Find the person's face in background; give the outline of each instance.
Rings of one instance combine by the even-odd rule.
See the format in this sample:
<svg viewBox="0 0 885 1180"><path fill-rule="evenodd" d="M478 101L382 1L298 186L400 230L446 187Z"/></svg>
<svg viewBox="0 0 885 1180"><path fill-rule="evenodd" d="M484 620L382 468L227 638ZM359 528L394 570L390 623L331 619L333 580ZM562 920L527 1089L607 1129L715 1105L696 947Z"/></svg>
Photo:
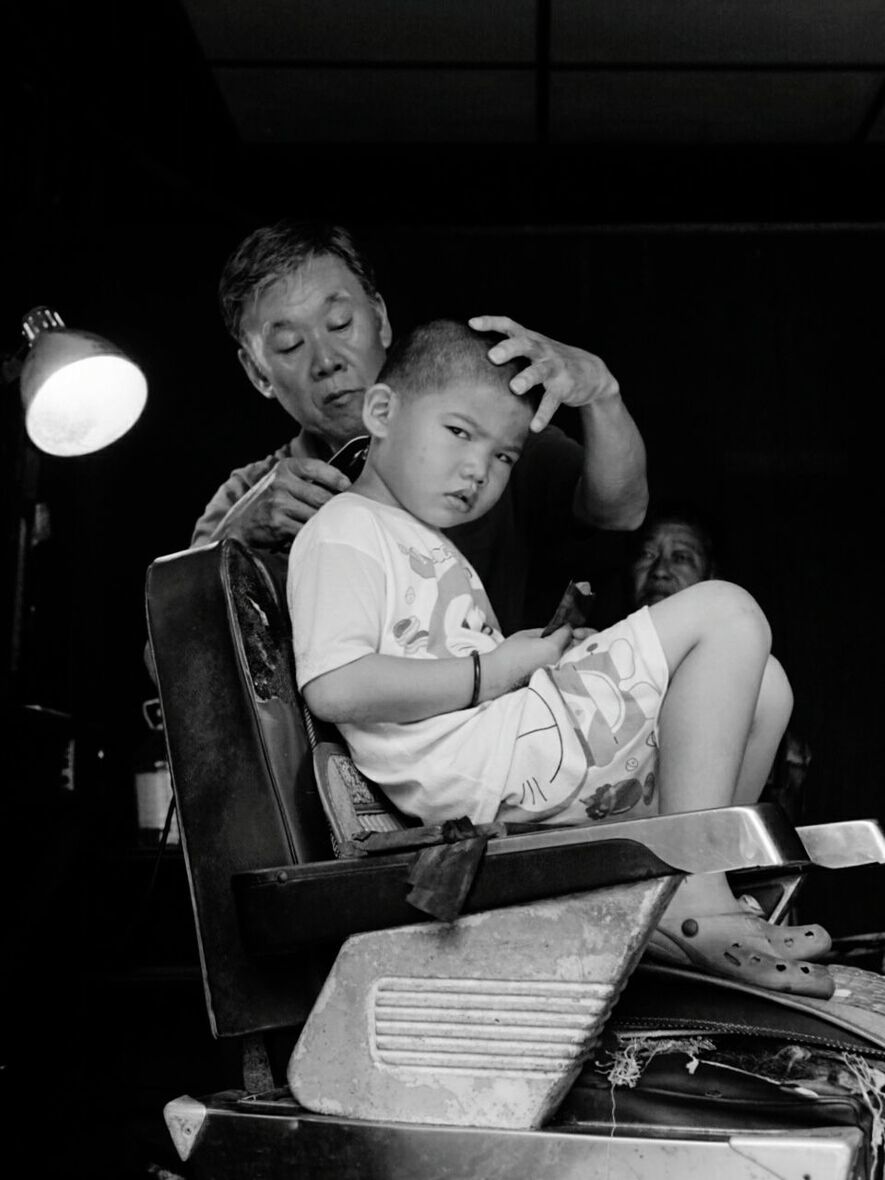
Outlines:
<svg viewBox="0 0 885 1180"><path fill-rule="evenodd" d="M687 587L712 577L712 563L705 544L693 527L679 521L662 521L653 527L645 538L630 568L629 586L634 607L652 605Z"/></svg>
<svg viewBox="0 0 885 1180"><path fill-rule="evenodd" d="M242 322L244 345L238 355L254 386L267 397L274 397L303 428L324 438L333 450L363 432L362 407L366 389L373 384L385 359L392 334L382 299L370 299L351 270L337 256L321 255L309 259L298 270L274 282L254 302Z"/></svg>

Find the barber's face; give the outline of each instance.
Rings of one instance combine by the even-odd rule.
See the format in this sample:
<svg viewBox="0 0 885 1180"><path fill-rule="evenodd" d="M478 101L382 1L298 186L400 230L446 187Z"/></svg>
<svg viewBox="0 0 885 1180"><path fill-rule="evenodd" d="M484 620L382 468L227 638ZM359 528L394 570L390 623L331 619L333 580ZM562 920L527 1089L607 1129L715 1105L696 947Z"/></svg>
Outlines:
<svg viewBox="0 0 885 1180"><path fill-rule="evenodd" d="M302 427L323 437L333 449L364 431L361 408L366 389L373 384L384 361L392 335L383 300L372 301L344 262L332 255L322 255L309 260L295 272L276 281L254 303L243 320L244 344L239 356L252 382L265 396L274 397Z"/></svg>
<svg viewBox="0 0 885 1180"><path fill-rule="evenodd" d="M691 527L674 522L663 522L650 533L631 569L631 589L635 607L651 605L685 588L708 578L710 574L708 558L703 543Z"/></svg>

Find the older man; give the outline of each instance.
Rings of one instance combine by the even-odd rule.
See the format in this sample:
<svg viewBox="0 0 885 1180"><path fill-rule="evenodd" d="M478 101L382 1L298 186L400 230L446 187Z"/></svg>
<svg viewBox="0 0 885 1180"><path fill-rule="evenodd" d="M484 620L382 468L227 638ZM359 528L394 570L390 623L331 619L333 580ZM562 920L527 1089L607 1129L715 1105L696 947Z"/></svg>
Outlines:
<svg viewBox="0 0 885 1180"><path fill-rule="evenodd" d="M628 541L630 556L625 569L627 609L632 611L644 606L651 606L688 587L720 576L712 531L702 515L687 506L672 505L656 509L647 517L641 529L631 535ZM804 808L803 789L811 759L810 745L791 725L786 731L780 744L762 796L763 801L773 801L779 804L796 824L801 822Z"/></svg>
<svg viewBox="0 0 885 1180"><path fill-rule="evenodd" d="M364 432L361 415L364 392L376 379L393 335L384 302L376 287L370 264L344 228L284 221L255 231L243 241L224 267L219 292L224 321L238 345L240 361L256 390L280 403L301 430L272 456L234 471L211 500L193 533L192 547L233 536L257 547L284 548L320 506L350 483L328 460L340 446ZM492 513L476 522L450 530L450 536L481 575L504 632L544 621L524 619L528 570L578 525L630 530L642 523L647 503L644 444L620 396L618 384L599 357L528 330L506 317L480 316L469 321L474 328L501 332L504 337L488 354L495 363L522 356L530 363L510 384L516 394L541 383L546 391L532 424L533 433L504 495ZM559 404L577 408L583 433L583 447L548 422Z"/></svg>
<svg viewBox="0 0 885 1180"><path fill-rule="evenodd" d="M644 523L643 527L633 540L633 554L628 573L631 610L654 604L691 585L716 577L712 539L708 530L699 518L689 512L677 510L658 512Z"/></svg>

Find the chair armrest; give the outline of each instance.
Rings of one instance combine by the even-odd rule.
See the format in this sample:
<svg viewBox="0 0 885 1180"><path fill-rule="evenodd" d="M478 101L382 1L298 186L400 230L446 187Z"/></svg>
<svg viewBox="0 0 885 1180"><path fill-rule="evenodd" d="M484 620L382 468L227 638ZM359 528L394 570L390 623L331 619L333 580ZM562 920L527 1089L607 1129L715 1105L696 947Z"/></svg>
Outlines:
<svg viewBox="0 0 885 1180"><path fill-rule="evenodd" d="M548 829L491 840L462 912L468 914L677 873L721 871L754 866L800 868L808 864L807 852L783 813L771 803L752 807L730 808L588 826ZM246 952L257 957L294 955L306 944L320 942L338 943L350 935L428 920L407 902L408 877L416 855L411 852L235 873L231 878L242 939Z"/></svg>
<svg viewBox="0 0 885 1180"><path fill-rule="evenodd" d="M833 868L855 867L873 863L885 863L885 835L879 822L874 819L856 819L801 827L797 828L797 833L805 846L811 861L820 867Z"/></svg>

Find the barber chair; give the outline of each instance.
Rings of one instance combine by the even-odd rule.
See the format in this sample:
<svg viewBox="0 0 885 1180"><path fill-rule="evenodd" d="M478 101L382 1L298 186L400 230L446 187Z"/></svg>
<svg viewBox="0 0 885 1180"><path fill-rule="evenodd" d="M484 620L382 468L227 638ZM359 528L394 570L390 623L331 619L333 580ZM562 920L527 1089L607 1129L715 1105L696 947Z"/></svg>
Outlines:
<svg viewBox="0 0 885 1180"><path fill-rule="evenodd" d="M314 724L297 696L286 607L278 564L230 541L156 560L147 573L147 611L212 1033L242 1043L243 1086L196 1099L185 1095L166 1105L166 1122L188 1177L418 1180L611 1176L753 1180L770 1176L842 1180L869 1175L878 1129L870 1101L835 1083L815 1091L735 1065L727 1050L830 1055L865 1067L873 1089L885 1062L885 1015L832 1001L801 1000L640 962L647 939L685 872L732 871L774 911L810 867L885 860L885 840L874 822L796 830L773 804L579 827L514 829L411 826L355 768L334 731Z"/></svg>

